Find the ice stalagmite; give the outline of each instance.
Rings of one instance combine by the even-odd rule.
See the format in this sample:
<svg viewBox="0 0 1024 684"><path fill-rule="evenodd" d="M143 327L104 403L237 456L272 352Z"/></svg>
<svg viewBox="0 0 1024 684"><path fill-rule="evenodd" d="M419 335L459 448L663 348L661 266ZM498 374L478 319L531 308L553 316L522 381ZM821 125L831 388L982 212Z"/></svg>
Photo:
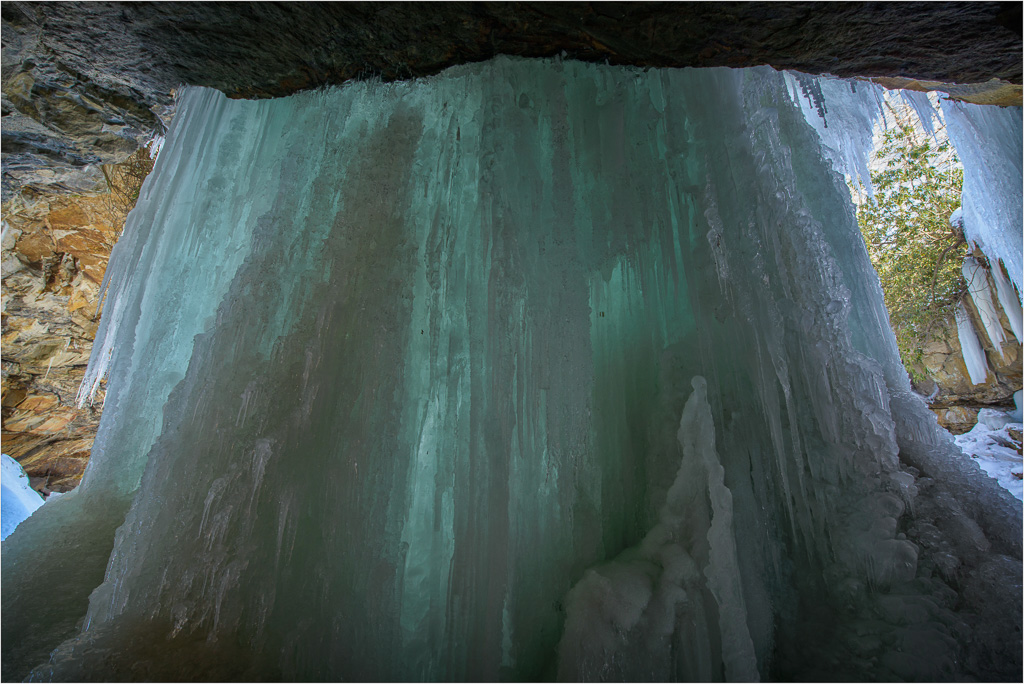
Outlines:
<svg viewBox="0 0 1024 684"><path fill-rule="evenodd" d="M709 681L720 675L719 660L727 681L759 681L755 648L748 629L735 540L732 494L722 481L724 472L715 449L715 427L706 394L706 380L698 375L692 380L693 391L684 408L677 435L683 458L655 524L637 547L631 548L609 563L588 570L567 596L568 617L560 646L559 680L567 681ZM718 613L717 623L708 619ZM719 648L719 658L712 655Z"/></svg>
<svg viewBox="0 0 1024 684"><path fill-rule="evenodd" d="M95 346L90 378L109 373L106 405L90 468L80 490L40 509L3 542L3 679L340 680L982 678L1020 676L1019 601L999 588L1020 575L1020 509L1010 495L953 457L956 447L910 390L843 181L831 168L781 74L770 70L641 70L501 58L405 84L360 83L270 102L228 101L213 91L186 89L158 164L112 260L103 328ZM50 586L59 600L37 605Z"/></svg>

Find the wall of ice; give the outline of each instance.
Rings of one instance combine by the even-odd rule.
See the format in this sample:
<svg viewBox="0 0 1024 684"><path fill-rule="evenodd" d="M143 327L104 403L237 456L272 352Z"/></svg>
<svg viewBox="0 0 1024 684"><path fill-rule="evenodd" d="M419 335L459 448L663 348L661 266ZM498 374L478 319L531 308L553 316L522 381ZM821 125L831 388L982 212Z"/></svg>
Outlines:
<svg viewBox="0 0 1024 684"><path fill-rule="evenodd" d="M990 107L943 100L942 109L950 137L964 166L963 201L963 214L965 233L969 239L981 248L993 263L1001 260L1017 290L1018 301L1024 289L1024 240L1022 228L1022 140L1022 113L1020 107Z"/></svg>
<svg viewBox="0 0 1024 684"><path fill-rule="evenodd" d="M1019 595L1006 597L1002 584L1020 581L1020 508L1008 494L955 457L956 447L908 386L843 180L832 169L783 75L771 70L646 70L503 58L405 84L361 83L274 101L228 101L214 90L186 89L162 153L111 261L107 302L88 377L109 376L103 421L83 484L24 522L3 545L3 678L362 680L892 678L1020 677Z"/></svg>

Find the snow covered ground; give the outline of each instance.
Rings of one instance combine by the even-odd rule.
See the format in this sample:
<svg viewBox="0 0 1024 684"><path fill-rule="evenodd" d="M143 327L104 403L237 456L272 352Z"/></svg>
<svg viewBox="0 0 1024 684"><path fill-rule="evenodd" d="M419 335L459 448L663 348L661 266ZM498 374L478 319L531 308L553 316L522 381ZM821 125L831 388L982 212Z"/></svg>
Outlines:
<svg viewBox="0 0 1024 684"><path fill-rule="evenodd" d="M0 497L0 539L4 539L27 517L44 503L43 498L30 487L28 478L21 466L16 460L6 454L2 454L2 497Z"/></svg>
<svg viewBox="0 0 1024 684"><path fill-rule="evenodd" d="M987 421L981 415L977 424L971 431L955 437L956 443L967 456L976 460L981 468L1018 499L1024 501L1024 482L1021 475L1024 468L1021 452L1021 432L1024 427L1021 422L1004 422L995 414L1001 414L1009 419L1006 413L990 410L983 410L982 414L992 414Z"/></svg>

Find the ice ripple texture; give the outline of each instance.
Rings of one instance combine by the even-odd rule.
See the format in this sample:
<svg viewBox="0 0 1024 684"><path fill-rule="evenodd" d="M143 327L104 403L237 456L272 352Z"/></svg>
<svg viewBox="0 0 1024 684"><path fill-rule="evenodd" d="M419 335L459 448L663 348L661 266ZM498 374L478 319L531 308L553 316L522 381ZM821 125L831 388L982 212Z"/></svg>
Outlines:
<svg viewBox="0 0 1024 684"><path fill-rule="evenodd" d="M1020 509L993 483L952 463L956 448L910 391L845 189L777 71L641 70L502 58L405 84L360 83L269 102L228 101L215 91L190 89L111 264L105 313L89 377L110 377L103 420L83 486L27 520L3 546L4 679L181 680L812 679L981 678L1020 671L1020 658L964 638L981 618L956 612L958 581L984 565L988 577L1006 573L1006 553L1020 558ZM987 601L986 625L1019 618L1019 603ZM935 526L910 528L927 485ZM38 611L38 595L58 597Z"/></svg>

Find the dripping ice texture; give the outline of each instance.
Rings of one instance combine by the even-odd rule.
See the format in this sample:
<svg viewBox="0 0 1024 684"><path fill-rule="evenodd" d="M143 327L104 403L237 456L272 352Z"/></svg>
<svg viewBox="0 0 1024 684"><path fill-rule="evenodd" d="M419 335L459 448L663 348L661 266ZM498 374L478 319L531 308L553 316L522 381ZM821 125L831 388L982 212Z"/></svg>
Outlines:
<svg viewBox="0 0 1024 684"><path fill-rule="evenodd" d="M1022 123L1021 107L993 107L943 100L941 104L949 135L964 166L963 199L963 217L966 236L981 248L993 264L1003 261L1020 299L1024 274L1024 240L1022 233Z"/></svg>
<svg viewBox="0 0 1024 684"><path fill-rule="evenodd" d="M1012 331L1018 342L1024 341L1024 334L1022 334L1024 313L1021 302L1002 268L996 263L990 271L996 286L997 298L1010 324Z"/></svg>
<svg viewBox="0 0 1024 684"><path fill-rule="evenodd" d="M847 194L780 73L769 70L650 71L504 58L405 84L360 83L271 102L228 101L213 91L185 89L180 111L111 266L105 317L90 378L109 370L107 401L92 464L81 487L30 518L3 546L4 678L361 680L613 678L941 678L1009 676L1020 671L1019 640L957 640L958 635L1016 622L1020 610L990 582L958 599L952 577L1019 577L1020 510L1010 495L957 458L957 448L910 389ZM60 601L35 610L44 582L60 588Z"/></svg>
<svg viewBox="0 0 1024 684"><path fill-rule="evenodd" d="M955 313L959 343L971 382L976 385L982 384L986 381L989 369L985 353L971 319L962 302L957 305Z"/></svg>
<svg viewBox="0 0 1024 684"><path fill-rule="evenodd" d="M991 285L988 276L988 272L977 259L969 257L964 260L962 271L972 301L977 309L987 336L993 347L999 354L1003 355L1002 347L1005 341L1003 330Z"/></svg>

